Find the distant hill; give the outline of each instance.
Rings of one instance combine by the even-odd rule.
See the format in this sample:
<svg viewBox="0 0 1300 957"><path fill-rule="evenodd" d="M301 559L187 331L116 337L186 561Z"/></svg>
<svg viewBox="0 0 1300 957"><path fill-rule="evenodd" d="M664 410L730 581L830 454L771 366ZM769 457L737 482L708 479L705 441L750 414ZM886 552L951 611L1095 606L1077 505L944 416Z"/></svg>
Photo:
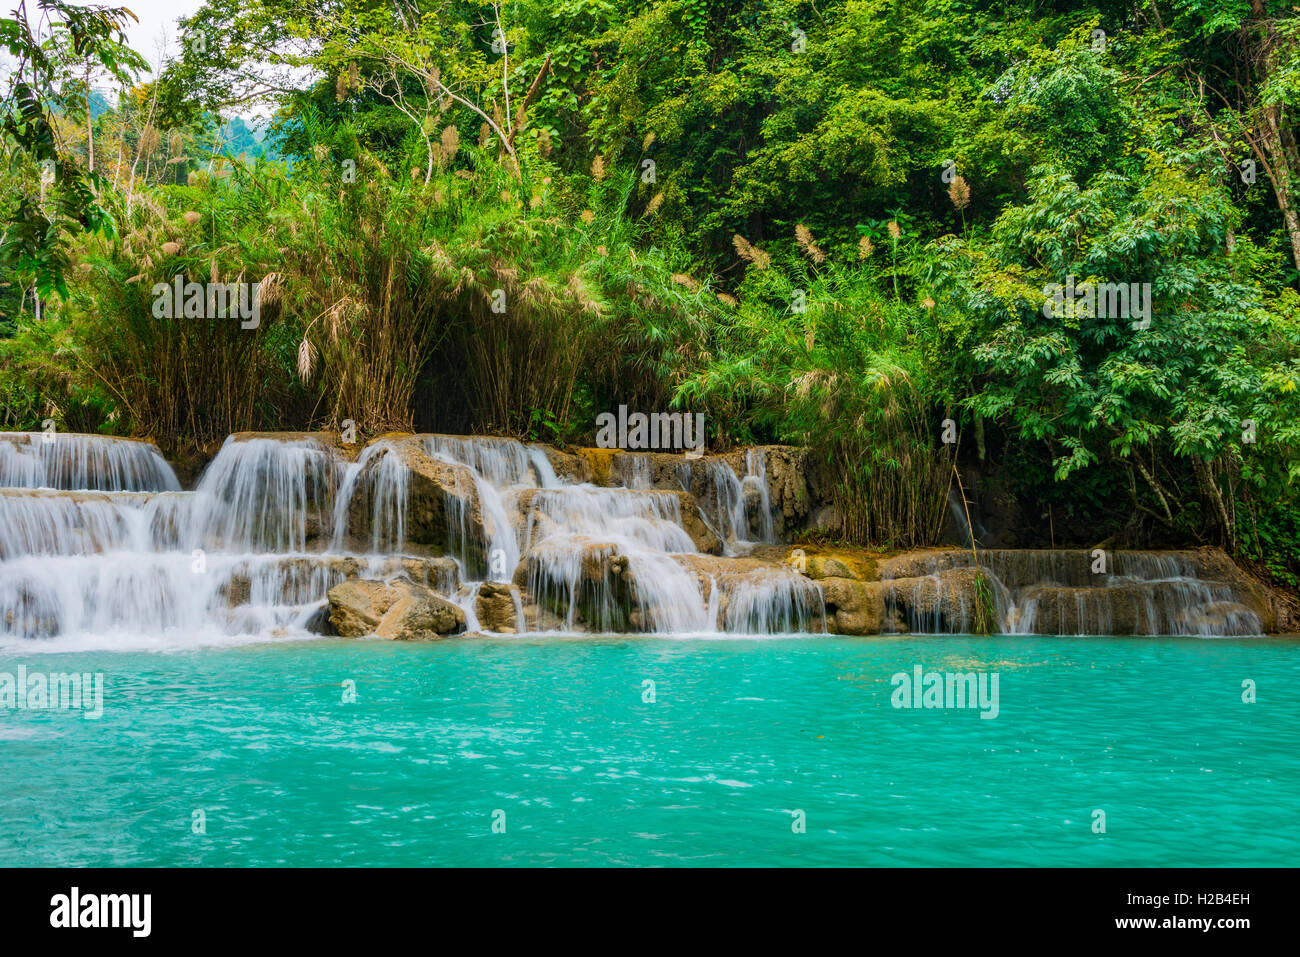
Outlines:
<svg viewBox="0 0 1300 957"><path fill-rule="evenodd" d="M220 127L224 144L223 152L232 157L237 157L242 153L250 160L260 157L268 159L277 159L280 155L273 145L273 138L270 134L270 120L256 119L250 123L237 115Z"/></svg>

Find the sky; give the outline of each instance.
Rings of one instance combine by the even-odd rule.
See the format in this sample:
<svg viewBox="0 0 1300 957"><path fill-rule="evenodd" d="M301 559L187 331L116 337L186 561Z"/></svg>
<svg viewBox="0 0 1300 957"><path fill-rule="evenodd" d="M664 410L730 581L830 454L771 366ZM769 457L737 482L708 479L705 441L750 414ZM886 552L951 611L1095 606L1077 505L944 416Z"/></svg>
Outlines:
<svg viewBox="0 0 1300 957"><path fill-rule="evenodd" d="M172 58L180 54L180 30L176 22L178 18L193 15L203 4L204 0L68 0L76 6L100 5L124 7L134 13L139 22L128 21L127 37L129 46L144 57L152 69L156 67L162 58ZM247 109L232 111L232 115L239 115L250 122L269 116L269 110L250 105Z"/></svg>
<svg viewBox="0 0 1300 957"><path fill-rule="evenodd" d="M159 45L166 36L166 56L175 56L179 51L178 42L179 32L176 22L177 18L191 15L200 8L203 0L101 0L103 5L124 6L137 16L139 22L131 24L127 32L130 46L142 55L151 65L156 64L159 58ZM78 2L78 7L91 4Z"/></svg>

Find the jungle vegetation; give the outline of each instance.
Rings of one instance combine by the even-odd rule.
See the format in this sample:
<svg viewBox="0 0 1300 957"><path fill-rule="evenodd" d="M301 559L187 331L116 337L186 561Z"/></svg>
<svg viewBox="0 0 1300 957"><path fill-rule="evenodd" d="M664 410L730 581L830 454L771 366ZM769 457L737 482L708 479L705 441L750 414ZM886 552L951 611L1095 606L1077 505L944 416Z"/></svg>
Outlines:
<svg viewBox="0 0 1300 957"><path fill-rule="evenodd" d="M764 441L806 445L840 504L833 539L908 547L936 540L956 465L984 498L1006 503L1043 544L1221 544L1294 587L1300 566L1300 176L1300 7L1276 0L209 0L181 25L180 54L152 64L124 44L125 10L24 0L0 25L5 100L0 125L0 429L58 428L149 436L174 455L249 428L478 431L563 443L591 443L597 413L618 407L704 412L711 449ZM156 318L152 288L179 275L196 282L261 282L261 322L251 330L222 315ZM1044 309L1048 287L1069 282L1147 290L1149 322L1106 308Z"/></svg>

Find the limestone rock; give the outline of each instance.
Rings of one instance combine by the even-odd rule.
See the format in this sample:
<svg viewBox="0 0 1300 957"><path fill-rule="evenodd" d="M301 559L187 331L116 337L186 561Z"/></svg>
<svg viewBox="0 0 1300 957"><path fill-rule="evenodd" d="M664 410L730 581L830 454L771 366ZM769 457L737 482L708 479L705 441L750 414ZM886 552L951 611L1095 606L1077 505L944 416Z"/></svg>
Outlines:
<svg viewBox="0 0 1300 957"><path fill-rule="evenodd" d="M879 582L865 582L847 577L825 577L820 582L825 595L827 626L832 633L844 635L876 635L885 630L886 613L885 586Z"/></svg>
<svg viewBox="0 0 1300 957"><path fill-rule="evenodd" d="M388 582L361 579L345 582L329 590L330 624L343 637L356 637L373 634L389 640L409 640L437 638L463 631L466 623L463 610L427 588L402 577Z"/></svg>
<svg viewBox="0 0 1300 957"><path fill-rule="evenodd" d="M475 604L475 609L481 628L486 631L507 634L515 634L523 631L525 627L522 618L522 603L520 589L512 584L501 582L484 582L479 587Z"/></svg>
<svg viewBox="0 0 1300 957"><path fill-rule="evenodd" d="M406 542L444 554L462 554L472 574L486 569L486 551L493 529L486 525L473 471L465 465L448 463L429 457L416 440L399 440L392 443L384 455L397 455L406 469L407 497L404 532ZM384 456L376 455L366 467L349 509L349 531L351 536L368 543L371 539L375 490Z"/></svg>

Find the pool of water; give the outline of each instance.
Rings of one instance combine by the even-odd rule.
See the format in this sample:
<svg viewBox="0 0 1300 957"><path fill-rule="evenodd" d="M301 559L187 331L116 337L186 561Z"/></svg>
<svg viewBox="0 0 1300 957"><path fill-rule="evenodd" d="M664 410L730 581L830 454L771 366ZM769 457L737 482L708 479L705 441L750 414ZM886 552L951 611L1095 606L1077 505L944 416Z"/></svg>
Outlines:
<svg viewBox="0 0 1300 957"><path fill-rule="evenodd" d="M417 643L311 640L188 649L43 653L38 642L0 648L0 672L102 672L103 717L88 721L78 710L0 710L0 865L324 865L952 865L1215 866L1294 865L1300 858L1300 642L1293 638L1227 640L1018 637L767 638L531 637ZM895 673L932 672L998 674L997 717L984 719L979 708L895 708ZM1254 683L1256 703L1243 703L1243 682Z"/></svg>

